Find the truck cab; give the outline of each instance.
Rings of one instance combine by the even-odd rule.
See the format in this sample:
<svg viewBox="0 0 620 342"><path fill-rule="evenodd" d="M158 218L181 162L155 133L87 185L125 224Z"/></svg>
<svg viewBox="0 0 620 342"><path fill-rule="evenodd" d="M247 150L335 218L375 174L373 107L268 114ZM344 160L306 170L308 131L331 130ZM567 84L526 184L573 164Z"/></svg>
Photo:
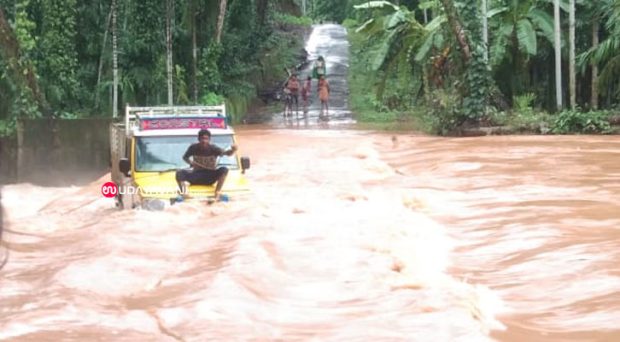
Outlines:
<svg viewBox="0 0 620 342"><path fill-rule="evenodd" d="M237 143L234 129L229 125L225 105L214 106L129 107L126 108L125 123L112 123L110 127L112 172L112 181L117 185L116 206L121 209L141 207L152 208L160 208L168 203L173 203L179 194L175 175L177 170L189 168L182 156L190 145L197 142L199 129L208 129L211 133L211 142L225 150ZM225 166L230 170L221 193L233 196L249 191L245 173L250 166L250 158L240 157L238 150L234 155L218 157L217 166ZM215 184L211 186L199 185L187 185L185 197L189 200L207 200L214 195Z"/></svg>

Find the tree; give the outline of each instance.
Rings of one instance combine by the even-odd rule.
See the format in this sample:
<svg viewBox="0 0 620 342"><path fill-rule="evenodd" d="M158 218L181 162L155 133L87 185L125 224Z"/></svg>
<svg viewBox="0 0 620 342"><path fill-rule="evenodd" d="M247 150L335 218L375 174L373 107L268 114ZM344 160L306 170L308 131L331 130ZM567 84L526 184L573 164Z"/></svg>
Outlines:
<svg viewBox="0 0 620 342"><path fill-rule="evenodd" d="M37 61L38 71L45 76L43 83L47 99L52 103L54 107L63 110L67 110L76 105L76 95L79 89L76 74L78 67L76 40L76 0L45 0L41 2L43 15L41 28L40 47L41 58Z"/></svg>
<svg viewBox="0 0 620 342"><path fill-rule="evenodd" d="M313 6L314 6L313 15L321 20L330 21L340 23L346 18L347 6L347 1L321 0L315 0Z"/></svg>
<svg viewBox="0 0 620 342"><path fill-rule="evenodd" d="M555 85L556 89L556 100L557 110L560 111L562 110L562 89L561 66L561 42L560 19L560 7L559 0L554 0L554 36L555 58L555 76L556 81Z"/></svg>
<svg viewBox="0 0 620 342"><path fill-rule="evenodd" d="M488 16L496 19L495 27L496 37L495 41L497 45L493 49L496 56L493 58L497 61L506 58L506 50L503 46L507 47L511 50L509 54L515 54L524 53L532 56L538 54L538 47L537 34L543 37L553 44L553 21L552 17L539 7L537 2L532 0L527 0L523 2L512 2L505 6L496 7L489 11Z"/></svg>
<svg viewBox="0 0 620 342"><path fill-rule="evenodd" d="M491 38L489 62L494 69L494 73L498 80L499 85L507 96L512 98L524 91L531 91L530 69L533 57L539 55L540 45L539 36L553 45L553 18L539 6L538 2L530 0L516 2L508 1L505 6L498 6L489 10L488 16L491 20L491 30L494 34Z"/></svg>
<svg viewBox="0 0 620 342"><path fill-rule="evenodd" d="M101 47L101 52L99 58L98 67L95 96L94 103L95 109L99 109L99 91L97 91L100 85L102 78L103 71L104 59L107 43L107 39L111 21L114 14L115 9L116 5L116 0L112 0L112 4L111 4L109 13L104 30L103 41ZM113 117L118 113L113 113ZM116 17L113 18L116 20Z"/></svg>
<svg viewBox="0 0 620 342"><path fill-rule="evenodd" d="M196 18L198 14L197 12L196 3L197 0L190 0L190 5L186 8L188 8L188 12L190 27L192 38L192 83L192 98L194 103L198 103L198 56L197 33L197 22Z"/></svg>
<svg viewBox="0 0 620 342"><path fill-rule="evenodd" d="M457 41L460 46L462 55L465 62L466 63L470 61L472 57L472 50L465 34L465 29L464 31L463 25L460 20L455 6L452 0L440 0L446 14L448 22Z"/></svg>
<svg viewBox="0 0 620 342"><path fill-rule="evenodd" d="M173 77L172 46L172 31L174 12L174 8L171 0L166 0L166 58L167 80L167 85L168 105L171 106L173 105Z"/></svg>
<svg viewBox="0 0 620 342"><path fill-rule="evenodd" d="M393 73L403 76L397 72L401 66L407 67L410 75L415 62L419 63L420 69L425 70L420 58L413 58L413 52L419 48L432 33L428 32L415 18L415 13L402 6L398 6L386 1L375 1L353 6L358 10L367 10L378 11L384 15L371 18L356 30L368 34L371 39L383 41L379 49L375 52L371 67L373 71L382 71L376 97L382 99L388 77ZM432 40L428 45L424 55L426 56L432 44Z"/></svg>
<svg viewBox="0 0 620 342"><path fill-rule="evenodd" d="M576 105L576 82L575 59L575 0L570 0L569 3L569 91L570 103L571 109L575 109Z"/></svg>
<svg viewBox="0 0 620 342"><path fill-rule="evenodd" d="M482 18L483 33L484 51L484 55L485 61L488 61L488 13L487 0L482 0L481 10Z"/></svg>
<svg viewBox="0 0 620 342"><path fill-rule="evenodd" d="M594 58L595 62L601 64L602 68L600 72L600 83L603 87L603 93L609 95L614 95L620 99L620 0L609 1L603 8L609 15L606 21L606 27L609 35L598 47L595 51ZM609 93L615 89L615 95Z"/></svg>
<svg viewBox="0 0 620 342"><path fill-rule="evenodd" d="M216 35L215 41L219 44L221 41L222 32L224 24L224 22L226 14L227 0L220 0L220 6L217 24Z"/></svg>
<svg viewBox="0 0 620 342"><path fill-rule="evenodd" d="M256 7L257 23L259 28L263 28L265 26L266 22L269 0L256 0Z"/></svg>
<svg viewBox="0 0 620 342"><path fill-rule="evenodd" d="M487 100L491 94L492 85L488 65L484 57L484 44L482 40L482 33L480 21L480 14L477 0L464 0L460 10L460 14L457 10L453 0L441 0L445 12L455 38L460 46L463 57L465 68L462 76L464 85L461 89L463 102L462 105L462 114L458 119L464 121L478 121L486 112Z"/></svg>
<svg viewBox="0 0 620 342"><path fill-rule="evenodd" d="M113 118L116 118L118 115L118 86L119 82L118 73L118 63L117 30L117 0L112 0L112 26L113 48L113 108Z"/></svg>
<svg viewBox="0 0 620 342"><path fill-rule="evenodd" d="M592 60L591 65L592 72L591 87L591 108L595 110L598 109L598 99L599 95L598 86L598 64ZM595 16L592 25L592 47L594 50L598 49L599 43L599 28L600 22L598 16Z"/></svg>
<svg viewBox="0 0 620 342"><path fill-rule="evenodd" d="M28 89L28 93L27 97L32 96L36 102L38 108L41 113L46 114L50 114L50 107L44 95L41 91L39 87L32 63L28 60L23 60L20 51L20 46L13 30L5 18L4 10L0 8L0 55L4 60L13 79L24 88Z"/></svg>
<svg viewBox="0 0 620 342"><path fill-rule="evenodd" d="M591 8L592 33L592 47L587 51L579 55L577 60L582 73L583 73L589 64L592 68L592 79L591 108L599 108L599 95L607 95L608 100L611 100L615 88L617 99L620 95L620 1L616 0L608 0L595 8ZM599 42L599 29L604 39Z"/></svg>
<svg viewBox="0 0 620 342"><path fill-rule="evenodd" d="M123 13L123 19L118 27L122 34L119 43L119 68L123 71L122 76L119 80L119 89L123 102L128 102L139 105L159 104L166 101L166 55L165 32L166 2L155 0L132 1L120 2L116 0L118 4L124 4Z"/></svg>

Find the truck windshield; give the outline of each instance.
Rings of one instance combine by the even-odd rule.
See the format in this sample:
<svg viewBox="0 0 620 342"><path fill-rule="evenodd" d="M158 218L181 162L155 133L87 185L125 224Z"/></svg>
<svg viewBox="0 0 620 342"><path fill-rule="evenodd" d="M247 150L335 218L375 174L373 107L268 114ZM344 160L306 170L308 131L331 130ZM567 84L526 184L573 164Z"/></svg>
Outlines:
<svg viewBox="0 0 620 342"><path fill-rule="evenodd" d="M155 171L165 171L183 168L187 168L190 166L181 158L191 144L197 143L196 136L157 136L155 137L138 137L136 141L136 171L144 172ZM230 148L233 143L233 135L212 135L211 139L211 143L216 145L225 150ZM236 156L231 156L222 156L218 158L217 166L225 166L231 169L239 169Z"/></svg>

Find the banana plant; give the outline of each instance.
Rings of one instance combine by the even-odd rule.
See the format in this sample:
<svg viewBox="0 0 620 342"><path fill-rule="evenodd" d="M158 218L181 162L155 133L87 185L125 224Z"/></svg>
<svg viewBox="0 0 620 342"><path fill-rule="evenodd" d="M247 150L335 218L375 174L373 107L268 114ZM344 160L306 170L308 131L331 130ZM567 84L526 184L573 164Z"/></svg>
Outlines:
<svg viewBox="0 0 620 342"><path fill-rule="evenodd" d="M491 65L498 65L507 59L511 60L513 56L520 55L533 56L537 54L538 50L538 37L540 36L552 44L554 38L553 17L542 9L535 0L505 0L499 2L499 6L490 9L487 14L488 17L491 21L492 32L497 32L492 40L491 49Z"/></svg>
<svg viewBox="0 0 620 342"><path fill-rule="evenodd" d="M356 30L368 35L372 39L376 39L382 42L374 52L371 66L374 71L383 71L377 90L377 97L382 98L387 78L389 74L405 66L411 72L414 67L423 70L424 59L428 57L430 51L439 38L428 29L439 30L442 22L439 16L425 27L415 19L414 12L410 11L404 6L399 6L387 1L371 1L353 7L357 10L369 10L378 11L379 15L366 21ZM422 75L418 75L420 82ZM420 52L421 48L425 49Z"/></svg>

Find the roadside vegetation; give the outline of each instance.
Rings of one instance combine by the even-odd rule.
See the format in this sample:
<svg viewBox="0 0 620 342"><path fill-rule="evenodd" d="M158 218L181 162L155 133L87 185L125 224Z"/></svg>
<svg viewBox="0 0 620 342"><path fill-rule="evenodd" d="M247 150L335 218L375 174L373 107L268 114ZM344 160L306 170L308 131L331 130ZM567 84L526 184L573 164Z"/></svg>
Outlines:
<svg viewBox="0 0 620 342"><path fill-rule="evenodd" d="M487 0L486 14L482 14L481 0L401 0L397 1L267 0L0 0L0 136L12 135L18 118L68 118L121 116L125 106L211 104L226 101L234 123L243 120L250 107L266 100L286 77L285 69L299 64L305 32L313 22L341 22L348 28L350 43L350 104L359 122L395 129L415 129L435 134L460 134L467 130L485 129L492 133L535 133L552 134L617 132L620 112L620 0L589 2L533 0Z"/></svg>
<svg viewBox="0 0 620 342"><path fill-rule="evenodd" d="M350 0L345 11L346 18L342 23L347 27L351 44L349 82L352 108L359 121L390 128L408 126L433 134L461 134L465 131L478 131L493 134L522 133L557 134L582 133L611 133L620 131L614 124L620 114L620 43L620 0L606 0L597 9L586 3L577 3L575 39L571 45L569 21L565 20L571 5L563 2L561 8L561 72L564 80L559 86L561 99L557 98L554 67L554 54L553 3L538 1L488 1L488 49L485 49L480 1L398 1L399 5L386 1L362 1Z"/></svg>
<svg viewBox="0 0 620 342"><path fill-rule="evenodd" d="M0 137L14 134L17 120L23 118L72 118L121 116L127 103L135 106L211 104L226 102L234 123L241 121L248 108L262 93L286 77L285 68L296 64L304 42L298 28L310 26L311 18L302 16L301 2L296 0L164 0L85 0L0 0Z"/></svg>

